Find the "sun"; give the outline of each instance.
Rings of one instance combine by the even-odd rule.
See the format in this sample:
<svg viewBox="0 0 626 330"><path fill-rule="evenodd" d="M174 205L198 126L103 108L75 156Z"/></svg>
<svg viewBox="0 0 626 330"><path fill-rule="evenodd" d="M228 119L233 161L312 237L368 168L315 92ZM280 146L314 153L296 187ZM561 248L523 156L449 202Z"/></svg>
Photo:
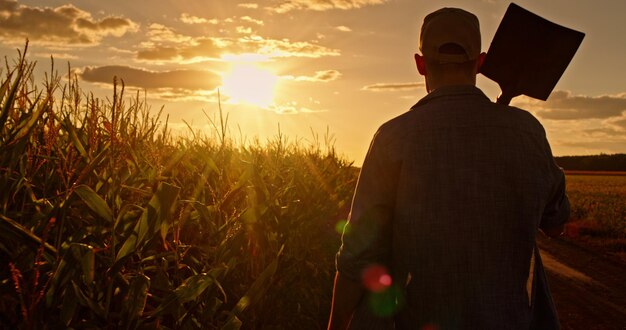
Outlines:
<svg viewBox="0 0 626 330"><path fill-rule="evenodd" d="M272 104L274 97L275 88L278 77L268 70L249 63L243 64L234 64L233 69L225 74L222 81L222 85L223 93L230 97L230 101L237 103L244 103L266 108Z"/></svg>

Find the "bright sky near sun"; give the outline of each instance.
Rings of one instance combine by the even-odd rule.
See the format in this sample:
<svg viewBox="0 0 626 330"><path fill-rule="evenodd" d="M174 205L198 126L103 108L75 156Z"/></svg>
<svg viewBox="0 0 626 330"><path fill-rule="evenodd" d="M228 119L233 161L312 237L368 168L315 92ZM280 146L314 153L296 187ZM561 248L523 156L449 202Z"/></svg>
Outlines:
<svg viewBox="0 0 626 330"><path fill-rule="evenodd" d="M85 0L0 0L0 54L13 59L26 38L30 39L29 58L38 61L38 76L48 69L50 56L54 56L56 64L69 62L79 75L83 89L102 97L111 96L113 76L121 77L130 91L145 90L155 112L163 106L172 127L186 127L182 120L200 129L209 127L204 111L211 116L218 112L218 89L223 109L229 114L233 135L263 140L276 135L279 130L291 140L312 140L312 131L322 138L327 130L334 135L338 152L357 164L361 163L373 134L382 123L406 111L427 93L414 65L413 55L417 50L419 29L424 15L442 7L460 7L478 15L485 52L510 1L492 0L459 1L403 0L132 0L89 1ZM586 33L583 43L547 102L518 97L511 102L530 111L544 124L555 155L563 155L626 152L626 74L623 63L626 58L625 1L518 0L517 4L550 20ZM478 85L492 100L500 93L497 84L479 75Z"/></svg>

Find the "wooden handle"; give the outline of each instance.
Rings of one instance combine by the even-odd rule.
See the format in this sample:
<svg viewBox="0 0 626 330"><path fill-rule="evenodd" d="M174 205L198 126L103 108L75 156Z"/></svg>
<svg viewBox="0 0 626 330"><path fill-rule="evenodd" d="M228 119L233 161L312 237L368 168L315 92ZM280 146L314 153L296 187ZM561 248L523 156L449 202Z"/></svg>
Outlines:
<svg viewBox="0 0 626 330"><path fill-rule="evenodd" d="M518 96L516 94L503 91L497 98L496 103L505 105L509 105L513 97Z"/></svg>

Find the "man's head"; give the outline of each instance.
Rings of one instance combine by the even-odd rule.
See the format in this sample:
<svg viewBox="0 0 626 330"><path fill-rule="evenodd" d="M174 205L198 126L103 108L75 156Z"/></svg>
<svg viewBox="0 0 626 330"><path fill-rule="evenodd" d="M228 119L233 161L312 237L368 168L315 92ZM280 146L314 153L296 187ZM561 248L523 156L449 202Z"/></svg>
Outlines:
<svg viewBox="0 0 626 330"><path fill-rule="evenodd" d="M442 8L426 16L421 29L419 44L419 49L422 54L414 54L419 73L426 77L427 90L430 91L441 86L465 84L475 84L475 78L485 54L480 52L481 46L481 40L478 17L459 8Z"/></svg>

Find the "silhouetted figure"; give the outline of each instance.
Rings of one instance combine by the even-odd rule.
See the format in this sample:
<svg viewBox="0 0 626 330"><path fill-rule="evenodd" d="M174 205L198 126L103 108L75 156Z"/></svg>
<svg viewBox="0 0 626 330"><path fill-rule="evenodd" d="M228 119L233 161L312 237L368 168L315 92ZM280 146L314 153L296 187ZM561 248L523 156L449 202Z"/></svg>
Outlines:
<svg viewBox="0 0 626 330"><path fill-rule="evenodd" d="M477 73L485 55L481 51L479 23L476 16L461 9L444 8L425 16L420 35L419 54L414 55L418 70L425 78L428 94L407 112L382 125L375 135L362 167L349 218L337 257L337 271L329 329L517 329L557 329L559 325L535 242L538 229L551 236L559 236L569 216L569 204L565 191L565 176L555 163L543 127L530 113L517 108L491 102L475 85Z"/></svg>

